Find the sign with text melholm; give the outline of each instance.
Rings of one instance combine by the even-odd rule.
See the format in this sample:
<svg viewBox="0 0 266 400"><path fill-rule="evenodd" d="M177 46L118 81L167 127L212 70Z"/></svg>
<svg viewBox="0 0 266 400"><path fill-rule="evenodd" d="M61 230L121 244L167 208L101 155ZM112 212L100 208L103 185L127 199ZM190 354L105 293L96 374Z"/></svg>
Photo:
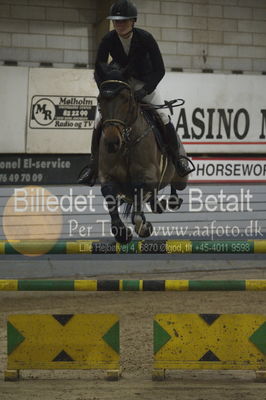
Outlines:
<svg viewBox="0 0 266 400"><path fill-rule="evenodd" d="M97 110L97 100L98 90L94 79L92 70L56 69L39 69L31 68L29 72L29 86L28 101L27 124L27 140L26 153L63 153L67 154L72 153L90 153L91 138Z"/></svg>

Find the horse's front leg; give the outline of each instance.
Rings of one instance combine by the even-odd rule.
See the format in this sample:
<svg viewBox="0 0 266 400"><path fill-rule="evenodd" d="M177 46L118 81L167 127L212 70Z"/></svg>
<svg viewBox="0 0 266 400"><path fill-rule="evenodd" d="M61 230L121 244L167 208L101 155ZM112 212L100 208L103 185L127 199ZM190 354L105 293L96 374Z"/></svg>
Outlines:
<svg viewBox="0 0 266 400"><path fill-rule="evenodd" d="M101 187L101 191L106 201L110 217L111 217L111 230L117 242L124 244L129 243L132 239L133 235L131 229L126 227L122 221L119 215L117 195L117 191L114 184L111 183L107 184L103 184Z"/></svg>
<svg viewBox="0 0 266 400"><path fill-rule="evenodd" d="M158 190L156 189L154 189L153 194L151 197L149 201L152 212L160 214L166 211L167 203L166 199L159 200L158 197Z"/></svg>
<svg viewBox="0 0 266 400"><path fill-rule="evenodd" d="M145 200L144 195L143 187L139 186L136 186L134 190L134 200L133 205L132 220L132 224L133 224L135 228L135 232L141 237L148 237L152 234L153 230L153 227L151 223L147 221L146 220L143 210L143 205Z"/></svg>

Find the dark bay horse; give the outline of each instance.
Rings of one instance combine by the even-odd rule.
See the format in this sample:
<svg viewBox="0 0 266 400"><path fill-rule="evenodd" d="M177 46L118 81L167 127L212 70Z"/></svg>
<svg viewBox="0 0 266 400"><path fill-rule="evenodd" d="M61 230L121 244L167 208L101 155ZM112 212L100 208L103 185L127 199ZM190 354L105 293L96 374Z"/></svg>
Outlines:
<svg viewBox="0 0 266 400"><path fill-rule="evenodd" d="M119 215L120 200L128 204L128 211L131 206L131 219L136 233L142 238L150 236L153 230L152 224L146 220L143 210L144 203L148 201L153 212L158 213L165 211L166 205L166 200L158 201L158 191L171 184L171 194L168 206L173 210L180 208L180 200L175 190L182 190L186 187L188 178L177 175L174 165L164 150L158 146L151 125L145 116L142 107L134 100L134 93L130 85L117 70L114 74L109 73L106 80L102 82L98 99L99 107L102 118L102 132L99 147L99 178L102 194L106 200L111 220L111 228L116 240L121 243L129 243L132 239L132 232L130 228L125 226ZM180 141L180 154L186 156L184 148Z"/></svg>

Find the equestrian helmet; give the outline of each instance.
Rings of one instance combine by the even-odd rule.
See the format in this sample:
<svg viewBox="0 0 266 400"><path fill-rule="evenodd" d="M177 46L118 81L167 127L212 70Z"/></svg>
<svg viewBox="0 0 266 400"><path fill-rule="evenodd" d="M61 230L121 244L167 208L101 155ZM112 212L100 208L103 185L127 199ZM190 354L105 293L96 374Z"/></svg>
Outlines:
<svg viewBox="0 0 266 400"><path fill-rule="evenodd" d="M121 20L132 19L137 20L137 9L136 7L133 3L128 0L119 0L111 6L110 10L110 14L107 18L107 19L112 20Z"/></svg>

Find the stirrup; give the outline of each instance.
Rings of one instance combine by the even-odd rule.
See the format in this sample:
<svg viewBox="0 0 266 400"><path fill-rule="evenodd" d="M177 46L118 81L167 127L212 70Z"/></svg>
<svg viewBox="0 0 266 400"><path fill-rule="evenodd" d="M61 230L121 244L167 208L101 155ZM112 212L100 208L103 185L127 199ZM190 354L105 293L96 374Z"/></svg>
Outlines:
<svg viewBox="0 0 266 400"><path fill-rule="evenodd" d="M90 165L89 165L82 169L82 170L79 175L77 180L78 184L85 184L90 186L94 186L97 178L97 174L94 168Z"/></svg>
<svg viewBox="0 0 266 400"><path fill-rule="evenodd" d="M185 177L196 169L194 164L188 157L180 155L178 155L175 160L174 164L178 174L179 175L182 177Z"/></svg>

